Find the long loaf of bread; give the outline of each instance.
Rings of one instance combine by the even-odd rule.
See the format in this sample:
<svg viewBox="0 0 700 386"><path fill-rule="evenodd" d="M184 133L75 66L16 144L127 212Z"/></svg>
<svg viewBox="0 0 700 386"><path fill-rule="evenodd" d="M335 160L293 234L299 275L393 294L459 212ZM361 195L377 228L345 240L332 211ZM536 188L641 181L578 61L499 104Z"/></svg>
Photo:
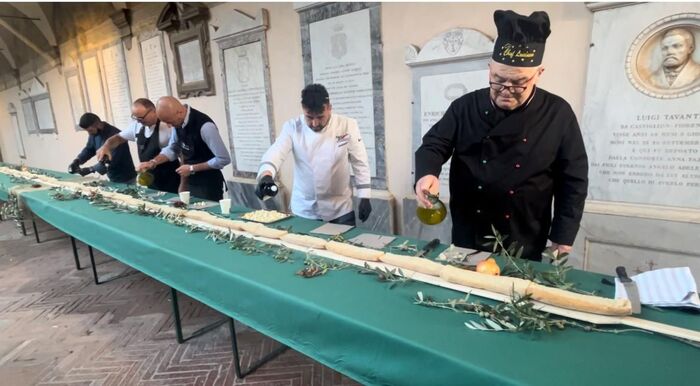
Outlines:
<svg viewBox="0 0 700 386"><path fill-rule="evenodd" d="M486 290L506 295L510 295L514 292L522 296L527 293L527 289L531 282L527 280L505 276L496 276L479 273L451 266L445 266L440 273L440 277L449 282Z"/></svg>
<svg viewBox="0 0 700 386"><path fill-rule="evenodd" d="M242 222L240 225L243 231L250 233L255 236L257 236L275 239L279 239L289 233L286 231L268 227L262 224L253 222Z"/></svg>
<svg viewBox="0 0 700 386"><path fill-rule="evenodd" d="M379 261L384 252L372 249L350 245L350 244L333 241L329 241L326 245L326 249L341 255L358 259L362 260L373 261Z"/></svg>
<svg viewBox="0 0 700 386"><path fill-rule="evenodd" d="M211 225L218 226L235 230L242 230L242 225L245 223L237 220L233 220L221 218L214 216L214 217L210 222Z"/></svg>
<svg viewBox="0 0 700 386"><path fill-rule="evenodd" d="M288 233L288 231L273 228L260 224L261 226L255 229L254 235L274 239L279 239Z"/></svg>
<svg viewBox="0 0 700 386"><path fill-rule="evenodd" d="M627 315L631 314L631 302L627 299L612 299L595 296L576 293L562 289L544 286L536 283L531 283L528 288L528 292L534 300L544 303L569 309L605 315Z"/></svg>
<svg viewBox="0 0 700 386"><path fill-rule="evenodd" d="M196 210L188 210L185 214L186 217L191 219L209 223L211 220L215 218L216 217L206 211Z"/></svg>
<svg viewBox="0 0 700 386"><path fill-rule="evenodd" d="M434 276L440 276L440 272L446 267L441 264L428 259L418 257L401 255L387 253L381 256L380 260L385 263L401 268Z"/></svg>
<svg viewBox="0 0 700 386"><path fill-rule="evenodd" d="M506 295L510 295L514 292L521 296L529 295L535 300L548 304L574 310L604 315L631 315L631 305L628 299L612 299L589 295L578 294L573 292L541 285L528 280L503 276L493 276L470 271L450 266L446 266L439 275L448 282L486 290Z"/></svg>
<svg viewBox="0 0 700 386"><path fill-rule="evenodd" d="M303 247L307 247L317 249L325 249L326 245L328 241L324 239L316 237L291 233L289 233L281 237L281 240L295 245Z"/></svg>

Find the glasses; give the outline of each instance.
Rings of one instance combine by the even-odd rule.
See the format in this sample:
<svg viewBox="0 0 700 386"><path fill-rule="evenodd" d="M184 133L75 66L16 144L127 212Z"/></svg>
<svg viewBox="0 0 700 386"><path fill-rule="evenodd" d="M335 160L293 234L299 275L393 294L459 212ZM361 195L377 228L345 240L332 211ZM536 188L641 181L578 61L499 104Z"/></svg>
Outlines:
<svg viewBox="0 0 700 386"><path fill-rule="evenodd" d="M499 93L506 89L513 94L522 94L527 88L529 83L537 74L536 72L534 75L525 81L524 81L523 85L508 85L500 83L489 81L490 88L495 91Z"/></svg>
<svg viewBox="0 0 700 386"><path fill-rule="evenodd" d="M142 121L149 115L151 111L154 111L151 109L149 109L144 115L140 117L132 114L131 117L133 119L138 121Z"/></svg>

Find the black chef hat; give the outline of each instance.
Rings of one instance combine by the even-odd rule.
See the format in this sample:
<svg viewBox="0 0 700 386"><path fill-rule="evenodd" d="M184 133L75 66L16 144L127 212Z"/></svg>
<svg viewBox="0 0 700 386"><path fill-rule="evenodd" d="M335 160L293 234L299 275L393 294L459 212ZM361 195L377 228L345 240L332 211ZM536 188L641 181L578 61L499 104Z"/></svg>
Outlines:
<svg viewBox="0 0 700 386"><path fill-rule="evenodd" d="M524 16L511 11L496 10L494 14L494 21L496 25L498 34L494 48L492 59L497 62L515 67L535 67L540 65L544 54L545 42L550 33L550 22L547 13L542 11L534 12L528 16Z"/></svg>

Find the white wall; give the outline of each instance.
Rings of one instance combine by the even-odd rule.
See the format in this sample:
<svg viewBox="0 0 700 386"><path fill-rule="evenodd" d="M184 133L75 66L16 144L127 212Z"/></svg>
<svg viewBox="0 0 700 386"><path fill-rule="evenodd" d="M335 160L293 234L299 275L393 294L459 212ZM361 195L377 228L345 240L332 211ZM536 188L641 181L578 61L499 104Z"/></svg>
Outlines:
<svg viewBox="0 0 700 386"><path fill-rule="evenodd" d="M512 9L522 14L544 9L549 13L552 24L552 34L548 41L544 62L547 69L541 81L541 86L563 97L570 102L578 116L582 112L587 56L593 14L582 3L383 3L381 13L384 66L384 86L387 178L389 191L399 200L412 194L411 157L411 101L412 97L410 69L404 64L404 50L407 45L414 44L420 47L434 36L446 30L457 27L475 28L495 38L496 32L492 17L495 9ZM269 11L270 26L267 32L274 122L277 133L284 121L300 113L299 101L303 80L299 19L291 3L227 3L213 7L210 12L230 12L235 8L253 16L261 6ZM86 142L86 132L74 132L65 82L58 69L37 76L43 82L48 83L59 135L25 135L26 163L31 166L60 170L64 170ZM211 49L216 95L208 97L188 98L185 102L210 115L218 125L224 141L228 144L223 87L217 43L212 42ZM6 162L20 162L16 149L14 135L7 111L8 102L12 102L19 108L18 88L0 92L0 142ZM137 40L134 36L131 49L126 51L126 55L132 99L143 96L145 92ZM134 35L155 28L155 20L163 4L140 4L133 7L132 28ZM114 41L117 33L109 20L87 34L79 41L80 51L87 51ZM172 54L166 37L165 42L172 88L174 93L176 80ZM286 164L284 182L291 184L290 167ZM232 178L231 166L224 170L225 178ZM18 114L22 127L25 127L22 114ZM62 47L62 51L71 52L70 47ZM136 161L134 144L131 150Z"/></svg>

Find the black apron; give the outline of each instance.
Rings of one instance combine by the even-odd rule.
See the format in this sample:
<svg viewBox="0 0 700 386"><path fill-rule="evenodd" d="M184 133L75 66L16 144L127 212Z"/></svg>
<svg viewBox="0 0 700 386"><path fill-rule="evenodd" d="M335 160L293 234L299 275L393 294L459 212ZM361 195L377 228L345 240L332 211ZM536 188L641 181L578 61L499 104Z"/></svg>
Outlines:
<svg viewBox="0 0 700 386"><path fill-rule="evenodd" d="M159 165L149 172L154 175L153 183L147 187L151 189L173 193L177 194L180 181L180 178L176 171L179 166L179 161L169 161ZM146 162L156 157L161 151L159 143L159 126L160 122L158 119L152 134L149 138L145 138L145 126L140 130L136 136L136 140L139 159L142 162Z"/></svg>
<svg viewBox="0 0 700 386"><path fill-rule="evenodd" d="M205 162L214 157L213 153L201 136L201 127L208 122L214 123L212 119L205 114L191 107L188 124L183 127L175 128L181 148L184 165L192 165ZM188 178L189 189L191 196L208 200L217 201L223 199L223 190L225 187L225 181L221 170L217 169L210 169L191 174Z"/></svg>

